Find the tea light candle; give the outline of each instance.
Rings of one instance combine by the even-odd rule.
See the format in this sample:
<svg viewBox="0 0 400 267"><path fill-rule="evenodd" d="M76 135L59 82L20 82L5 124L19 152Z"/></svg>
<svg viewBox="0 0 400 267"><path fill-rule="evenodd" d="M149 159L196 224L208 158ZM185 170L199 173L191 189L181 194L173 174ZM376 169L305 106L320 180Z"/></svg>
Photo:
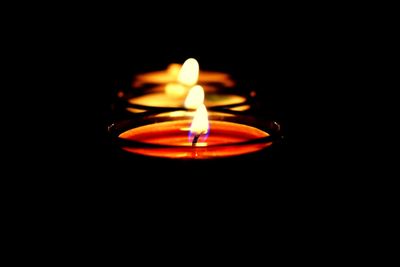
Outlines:
<svg viewBox="0 0 400 267"><path fill-rule="evenodd" d="M178 80L179 70L186 64L171 63L166 70L156 71L145 73L139 74L134 77L132 84L132 88L139 88L147 84L159 85L162 84L174 83ZM210 71L200 70L198 76L198 83L202 85L213 84L219 84L225 87L234 87L235 83L229 74L222 72L214 71ZM187 60L193 60L191 58Z"/></svg>
<svg viewBox="0 0 400 267"><path fill-rule="evenodd" d="M162 109L166 109L188 107L184 105L185 99L192 88L199 85L201 74L198 62L195 58L190 58L185 61L181 67L179 66L170 67L167 72L160 72L145 74L135 79L148 82L153 80L156 83L163 83L163 84L148 88L144 87L139 90L132 90L132 92L120 93L119 97L124 99L127 105L126 111L134 113L144 112L155 108ZM226 87L217 87L214 85L206 84L201 86L206 92L206 96L203 103L210 108L227 106L235 110L240 111L250 109L249 105L243 104L248 100L244 95L235 94L230 87L228 91ZM219 79L225 82L224 76L216 73L203 73L203 81L211 82L215 82ZM225 84L229 86L232 84Z"/></svg>
<svg viewBox="0 0 400 267"><path fill-rule="evenodd" d="M178 97L169 95L162 92L156 92L149 93L128 99L128 103L134 105L146 106L151 108L158 107L176 108L180 108L184 107L185 97ZM246 97L240 95L228 94L208 93L205 95L204 104L208 107L214 107L240 104L246 102Z"/></svg>
<svg viewBox="0 0 400 267"><path fill-rule="evenodd" d="M237 156L256 152L264 149L272 145L279 130L278 124L274 124L266 130L246 123L247 119L244 117L226 113L214 112L209 113L210 119L208 119L207 112L204 105L198 108L195 112L182 111L168 112L152 117L158 122L147 124L144 123L127 129L123 128L114 133L119 141L121 141L121 148L126 151L135 154L154 157L180 159L207 159ZM114 126L115 130L119 127Z"/></svg>

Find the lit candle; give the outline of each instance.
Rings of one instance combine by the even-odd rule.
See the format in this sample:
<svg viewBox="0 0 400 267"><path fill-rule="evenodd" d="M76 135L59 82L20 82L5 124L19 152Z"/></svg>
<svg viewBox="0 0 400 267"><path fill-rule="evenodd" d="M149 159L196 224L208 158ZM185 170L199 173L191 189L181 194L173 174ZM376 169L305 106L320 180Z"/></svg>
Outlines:
<svg viewBox="0 0 400 267"><path fill-rule="evenodd" d="M123 122L115 124L110 127L110 131L120 144L122 149L128 152L141 155L164 158L189 159L207 159L237 156L252 153L263 150L274 144L279 133L279 126L276 122L268 121L261 122L252 118L227 113L215 112L208 112L203 104L195 111L178 111L162 113L157 115L152 115L142 118L137 121L133 120Z"/></svg>
<svg viewBox="0 0 400 267"><path fill-rule="evenodd" d="M188 58L178 70L174 67L168 68L168 71L164 73L151 73L140 79L149 80L154 79L156 82L165 84L147 88L141 88L141 90L132 90L132 92L121 93L119 97L123 97L127 105L126 110L135 113L147 111L156 108L175 109L185 107L184 102L188 94L193 86L201 86L207 92L203 103L209 108L222 107L226 107L233 110L242 111L251 108L247 103L250 96L246 96L232 92L232 87L228 90L224 87L219 87L218 89L214 86L205 84L201 85L199 83L201 75L198 62L193 58ZM221 76L216 74L208 76L210 81Z"/></svg>
<svg viewBox="0 0 400 267"><path fill-rule="evenodd" d="M180 108L185 107L185 97L177 96L171 94L167 94L162 91L153 90L153 91L136 97L128 98L128 111L135 112L145 111L152 108ZM231 94L206 93L204 100L205 107L211 108L227 106L237 106L244 107L240 110L246 110L249 108L246 104L247 98L241 95Z"/></svg>
<svg viewBox="0 0 400 267"><path fill-rule="evenodd" d="M195 59L190 58L182 64L176 63L172 63L164 70L149 72L136 75L133 80L132 85L133 88L139 88L144 86L148 84L155 85L165 84L177 82L178 78L180 69L186 64L188 60L191 61ZM216 84L220 85L224 87L234 87L235 83L229 74L222 72L212 71L208 71L200 70L198 76L198 83L202 85L212 84Z"/></svg>

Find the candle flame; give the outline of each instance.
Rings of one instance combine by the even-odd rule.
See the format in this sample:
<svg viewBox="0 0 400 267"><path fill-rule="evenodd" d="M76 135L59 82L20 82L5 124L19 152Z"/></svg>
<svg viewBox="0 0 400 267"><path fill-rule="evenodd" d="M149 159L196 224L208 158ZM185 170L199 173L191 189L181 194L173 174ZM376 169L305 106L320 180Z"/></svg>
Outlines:
<svg viewBox="0 0 400 267"><path fill-rule="evenodd" d="M197 60L193 58L188 58L183 64L179 71L178 76L178 82L184 85L189 86L193 86L197 83L199 75L199 64Z"/></svg>
<svg viewBox="0 0 400 267"><path fill-rule="evenodd" d="M196 85L190 89L187 95L184 103L184 107L190 109L197 109L200 105L204 103L205 94L204 91L203 87L199 85Z"/></svg>
<svg viewBox="0 0 400 267"><path fill-rule="evenodd" d="M191 136L195 136L204 135L208 133L209 127L208 115L207 110L204 104L201 104L197 109L194 115L190 129L190 134Z"/></svg>

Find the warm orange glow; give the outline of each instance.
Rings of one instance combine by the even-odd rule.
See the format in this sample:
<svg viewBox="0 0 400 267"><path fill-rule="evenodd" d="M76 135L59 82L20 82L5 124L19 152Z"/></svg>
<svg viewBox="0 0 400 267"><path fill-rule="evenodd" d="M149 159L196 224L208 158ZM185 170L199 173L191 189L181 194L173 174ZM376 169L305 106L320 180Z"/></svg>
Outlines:
<svg viewBox="0 0 400 267"><path fill-rule="evenodd" d="M184 103L184 107L190 109L197 109L200 105L204 103L205 95L203 87L199 85L196 85L190 89L187 95Z"/></svg>
<svg viewBox="0 0 400 267"><path fill-rule="evenodd" d="M179 72L181 68L181 64L175 63L170 63L167 68L167 73L173 77L178 77Z"/></svg>
<svg viewBox="0 0 400 267"><path fill-rule="evenodd" d="M170 63L165 70L156 71L144 73L139 74L135 75L135 79L133 80L132 85L135 88L139 88L147 83L154 84L180 83L186 86L192 86L198 84L204 85L210 83L214 83L221 84L226 87L231 87L235 86L235 82L228 73L212 71L200 71L199 64L196 59L192 58L188 58L183 64L175 63Z"/></svg>
<svg viewBox="0 0 400 267"><path fill-rule="evenodd" d="M177 83L167 83L165 87L165 93L169 96L177 98L183 98L187 93L187 87L181 84Z"/></svg>
<svg viewBox="0 0 400 267"><path fill-rule="evenodd" d="M209 124L208 117L208 113L206 108L204 104L201 104L197 109L194 115L190 129L190 132L195 135L202 135L207 133L208 131Z"/></svg>
<svg viewBox="0 0 400 267"><path fill-rule="evenodd" d="M123 139L136 141L147 144L163 145L164 146L151 148L149 147L123 147L123 149L129 152L149 156L167 158L196 159L202 159L228 157L251 153L262 150L272 145L272 142L262 142L258 143L237 145L238 143L265 137L269 136L268 132L247 125L225 121L209 121L212 132L207 139L207 143L201 142L197 143L195 147L188 138L189 126L192 120L171 120L153 124L149 124L125 131L118 136Z"/></svg>
<svg viewBox="0 0 400 267"><path fill-rule="evenodd" d="M192 58L188 58L183 64L178 74L178 79L177 77L178 82L184 85L189 86L193 86L197 83L199 75L199 64L196 59Z"/></svg>

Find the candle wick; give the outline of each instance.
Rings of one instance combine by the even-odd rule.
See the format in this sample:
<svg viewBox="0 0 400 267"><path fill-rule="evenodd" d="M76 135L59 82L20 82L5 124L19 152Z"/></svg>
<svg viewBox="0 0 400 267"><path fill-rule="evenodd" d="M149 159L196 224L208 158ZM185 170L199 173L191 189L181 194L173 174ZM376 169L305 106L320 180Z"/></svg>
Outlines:
<svg viewBox="0 0 400 267"><path fill-rule="evenodd" d="M195 135L192 142L192 146L196 146L196 142L197 143L199 138L201 134L197 134L199 135Z"/></svg>

